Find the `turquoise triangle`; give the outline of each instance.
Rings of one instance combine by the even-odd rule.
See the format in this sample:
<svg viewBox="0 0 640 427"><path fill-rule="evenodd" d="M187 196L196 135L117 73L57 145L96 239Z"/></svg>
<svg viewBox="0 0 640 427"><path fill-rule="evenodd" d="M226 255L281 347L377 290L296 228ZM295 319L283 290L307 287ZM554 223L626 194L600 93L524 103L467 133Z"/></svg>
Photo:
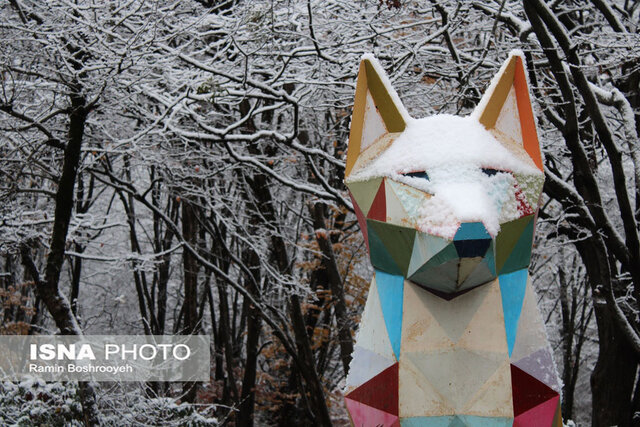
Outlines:
<svg viewBox="0 0 640 427"><path fill-rule="evenodd" d="M463 422L465 426L474 427L511 427L513 422L513 418L493 417L486 417L467 415L458 415L457 419L458 418Z"/></svg>
<svg viewBox="0 0 640 427"><path fill-rule="evenodd" d="M450 423L457 417L454 416L438 416L434 417L415 417L401 418L400 421L401 427L422 427L426 426L433 427L449 427Z"/></svg>
<svg viewBox="0 0 640 427"><path fill-rule="evenodd" d="M402 326L404 276L392 275L379 270L375 270L375 279L387 331L396 359L399 360L400 356L401 334Z"/></svg>
<svg viewBox="0 0 640 427"><path fill-rule="evenodd" d="M509 357L511 356L516 337L518 324L520 316L524 298L528 276L527 268L510 273L504 274L499 276L499 281L502 298L502 302L504 317L506 335L508 347Z"/></svg>

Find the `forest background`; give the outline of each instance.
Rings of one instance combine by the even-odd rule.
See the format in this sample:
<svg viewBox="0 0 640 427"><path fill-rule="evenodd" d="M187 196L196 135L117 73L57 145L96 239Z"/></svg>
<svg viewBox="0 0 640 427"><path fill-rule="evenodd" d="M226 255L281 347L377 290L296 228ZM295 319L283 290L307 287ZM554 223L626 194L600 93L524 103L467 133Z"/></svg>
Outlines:
<svg viewBox="0 0 640 427"><path fill-rule="evenodd" d="M212 342L211 383L195 384L0 383L0 419L3 424L103 425L347 425L341 394L371 273L364 244L343 182L345 153L359 59L370 51L380 60L404 103L414 118L443 113L468 115L511 48L524 50L547 174L531 270L562 379L564 418L585 426L640 425L639 337L640 263L640 93L640 3L627 0L476 1L342 0L271 1L211 0L7 0L0 9L0 334L208 334Z"/></svg>

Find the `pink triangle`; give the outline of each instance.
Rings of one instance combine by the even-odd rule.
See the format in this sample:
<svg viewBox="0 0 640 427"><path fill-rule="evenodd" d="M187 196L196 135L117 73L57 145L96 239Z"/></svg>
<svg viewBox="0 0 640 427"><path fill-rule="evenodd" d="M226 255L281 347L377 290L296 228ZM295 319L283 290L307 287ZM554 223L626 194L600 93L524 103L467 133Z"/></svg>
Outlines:
<svg viewBox="0 0 640 427"><path fill-rule="evenodd" d="M514 420L513 427L552 427L560 397L556 396L539 405L534 407L519 415Z"/></svg>
<svg viewBox="0 0 640 427"><path fill-rule="evenodd" d="M348 398L345 398L345 403L354 427L364 427L368 426L385 427L399 427L399 417L380 410Z"/></svg>

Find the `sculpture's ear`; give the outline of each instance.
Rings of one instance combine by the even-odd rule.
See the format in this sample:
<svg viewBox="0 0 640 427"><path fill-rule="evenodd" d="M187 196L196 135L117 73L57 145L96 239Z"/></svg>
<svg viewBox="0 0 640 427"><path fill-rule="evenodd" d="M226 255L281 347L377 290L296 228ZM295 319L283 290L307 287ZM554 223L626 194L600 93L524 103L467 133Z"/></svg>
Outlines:
<svg viewBox="0 0 640 427"><path fill-rule="evenodd" d="M518 52L512 52L492 81L473 114L498 140L516 150L524 150L538 168L543 170L541 153L531 103L522 54Z"/></svg>
<svg viewBox="0 0 640 427"><path fill-rule="evenodd" d="M345 173L348 176L361 153L384 135L392 133L398 133L403 132L409 116L392 87L384 71L376 59L371 55L364 55L361 61L357 80L356 91L351 123Z"/></svg>

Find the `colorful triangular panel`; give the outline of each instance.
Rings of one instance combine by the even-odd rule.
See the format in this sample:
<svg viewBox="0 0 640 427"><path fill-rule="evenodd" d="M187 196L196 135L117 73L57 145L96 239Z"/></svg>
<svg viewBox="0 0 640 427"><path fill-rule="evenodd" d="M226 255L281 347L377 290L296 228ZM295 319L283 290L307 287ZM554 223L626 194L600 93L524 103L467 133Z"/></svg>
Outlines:
<svg viewBox="0 0 640 427"><path fill-rule="evenodd" d="M402 205L405 212L407 212L407 219L412 225L416 219L420 217L420 210L427 199L428 200L431 196L429 194L409 186L405 184L396 182L392 180L387 180L387 185L390 185Z"/></svg>
<svg viewBox="0 0 640 427"><path fill-rule="evenodd" d="M511 374L513 395L514 415L517 417L531 409L548 401L548 400L558 396L558 393L553 390L543 383L515 366L511 365ZM551 415L551 421L555 412L555 408Z"/></svg>
<svg viewBox="0 0 640 427"><path fill-rule="evenodd" d="M513 422L513 418L503 417L484 417L469 415L458 415L458 418L463 422L465 426L472 427L511 427Z"/></svg>
<svg viewBox="0 0 640 427"><path fill-rule="evenodd" d="M511 360L516 361L520 360L540 350L548 347L548 343L543 321L537 306L537 299L530 281L528 281L526 288L523 306L521 311L518 329L514 346L511 355Z"/></svg>
<svg viewBox="0 0 640 427"><path fill-rule="evenodd" d="M360 150L363 151L373 144L380 137L387 133L387 130L381 116L376 109L376 107L370 92L367 91L365 103L364 122L365 126L363 126L362 135L362 139L360 147Z"/></svg>
<svg viewBox="0 0 640 427"><path fill-rule="evenodd" d="M409 276L413 275L414 273L424 265L435 255L447 247L452 241L420 232L416 232L411 258L407 274Z"/></svg>
<svg viewBox="0 0 640 427"><path fill-rule="evenodd" d="M378 222L370 220L367 220L367 229L370 253L370 259L374 268L387 272L391 274L402 275L403 273L394 260L394 258L390 253L381 237L379 236L377 230L381 227L377 226Z"/></svg>
<svg viewBox="0 0 640 427"><path fill-rule="evenodd" d="M414 224L409 221L410 216L408 215L394 190L394 186L391 184L392 180L385 180L386 210L386 222L392 224L398 225L400 226L413 228Z"/></svg>
<svg viewBox="0 0 640 427"><path fill-rule="evenodd" d="M448 403L452 405L457 411L461 410L469 400L495 372L502 363L502 357L498 354L483 352L472 352L462 349L452 349L452 350L429 354L417 353L411 353L406 355L433 387L446 398Z"/></svg>
<svg viewBox="0 0 640 427"><path fill-rule="evenodd" d="M354 427L363 427L375 425L377 427L395 427L400 425L397 415L393 415L362 403L345 397L345 402L352 422Z"/></svg>
<svg viewBox="0 0 640 427"><path fill-rule="evenodd" d="M560 393L561 389L556 372L555 364L550 349L547 347L539 350L526 357L512 363L520 369L544 383L555 391Z"/></svg>
<svg viewBox="0 0 640 427"><path fill-rule="evenodd" d="M529 266L531 257L531 250L533 242L534 222L532 216L523 218L531 218L515 245L506 261L500 270L500 274L512 272Z"/></svg>
<svg viewBox="0 0 640 427"><path fill-rule="evenodd" d="M512 86L508 93L497 120L495 124L495 131L499 132L499 139L503 139L508 143L522 145L522 138L520 122L516 100L516 92L514 87Z"/></svg>
<svg viewBox="0 0 640 427"><path fill-rule="evenodd" d="M434 417L417 417L401 418L400 423L402 427L426 427L424 426L433 427L449 427L451 423L455 420L456 416L438 416Z"/></svg>
<svg viewBox="0 0 640 427"><path fill-rule="evenodd" d="M513 427L552 427L557 411L559 404L559 396L555 396L541 404L536 406L517 416L514 420Z"/></svg>
<svg viewBox="0 0 640 427"><path fill-rule="evenodd" d="M350 191L349 195L352 201L353 206L356 217L360 228L363 235L367 250L369 250L368 235L365 215L364 214L359 207Z"/></svg>
<svg viewBox="0 0 640 427"><path fill-rule="evenodd" d="M475 222L471 223L462 223L459 228L454 237L454 241L465 240L472 240L491 239L491 237L487 231L483 223L479 222Z"/></svg>
<svg viewBox="0 0 640 427"><path fill-rule="evenodd" d="M359 402L392 415L398 416L398 364L396 363L351 392L346 395L345 397L354 401Z"/></svg>
<svg viewBox="0 0 640 427"><path fill-rule="evenodd" d="M397 360L400 356L403 308L404 278L401 276L393 275L380 271L376 271L376 280L378 293L387 330L391 344Z"/></svg>
<svg viewBox="0 0 640 427"><path fill-rule="evenodd" d="M461 412L465 414L474 415L479 415L481 419L488 415L504 419L513 419L513 403L511 389L511 384L510 365L506 360L473 396L464 407Z"/></svg>
<svg viewBox="0 0 640 427"><path fill-rule="evenodd" d="M424 352L451 348L455 345L451 340L448 333L443 329L430 310L427 300L432 299L441 299L438 297L409 281L405 281L405 292L403 307L403 332L401 353L407 352Z"/></svg>
<svg viewBox="0 0 640 427"><path fill-rule="evenodd" d="M478 308L482 304L490 289L488 286L481 286L450 301L445 300L429 293L425 293L421 299L424 306L434 318L440 327L445 331L453 343L457 342L468 327Z"/></svg>
<svg viewBox="0 0 640 427"><path fill-rule="evenodd" d="M429 382L415 365L406 356L406 354L402 354L401 358L399 374L399 412L402 419L410 417L436 416L445 413L453 413L454 409L447 401L441 393Z"/></svg>
<svg viewBox="0 0 640 427"><path fill-rule="evenodd" d="M496 238L495 245L495 256L496 270L500 275L504 269L504 265L513 252L515 247L521 238L528 225L533 222L534 216L527 216L516 220L501 224L501 228Z"/></svg>
<svg viewBox="0 0 640 427"><path fill-rule="evenodd" d="M409 267L416 233L416 229L370 220L369 219L368 224L369 229L374 229L376 234L380 239L381 243L385 246L386 251L391 257L399 268L402 275L405 276Z"/></svg>
<svg viewBox="0 0 640 427"><path fill-rule="evenodd" d="M454 303L468 295L479 294L483 293L487 296L484 296L479 307L474 309L475 313L468 323L467 329L463 331L457 345L472 351L488 351L499 352L505 355L506 361L507 346L506 337L503 326L504 320L502 310L496 308L501 306L501 294L497 280L493 282L476 288L452 301ZM451 311L456 312L459 310L452 307Z"/></svg>
<svg viewBox="0 0 640 427"><path fill-rule="evenodd" d="M353 198L361 211L364 215L366 217L382 183L382 178L374 178L369 180L358 182L351 182L347 184L347 186Z"/></svg>
<svg viewBox="0 0 640 427"><path fill-rule="evenodd" d="M528 277L528 271L524 269L506 274L500 275L498 279L500 284L500 288L502 297L502 306L504 314L504 321L508 347L509 356L511 356L516 337L520 316L525 294Z"/></svg>
<svg viewBox="0 0 640 427"><path fill-rule="evenodd" d="M384 179L383 179L374 198L370 208L367 214L367 218L384 222L386 219L386 203L385 188Z"/></svg>
<svg viewBox="0 0 640 427"><path fill-rule="evenodd" d="M375 352L356 345L354 349L352 360L357 360L357 363L351 363L348 376L346 380L346 386L345 390L347 393L360 386L372 378L396 363L395 359L385 357Z"/></svg>
<svg viewBox="0 0 640 427"><path fill-rule="evenodd" d="M526 152L531 158L538 169L543 170L540 146L538 141L534 117L525 73L522 58L517 58L516 63L514 77L514 86L516 93L517 103L521 126L521 131L523 139L523 145Z"/></svg>
<svg viewBox="0 0 640 427"><path fill-rule="evenodd" d="M378 354L383 358L395 361L393 349L387 333L387 330L377 289L375 277L369 289L369 294L362 317L360 327L358 330L356 340L356 347L360 347ZM358 359L353 358L351 362L352 366L358 363Z"/></svg>

